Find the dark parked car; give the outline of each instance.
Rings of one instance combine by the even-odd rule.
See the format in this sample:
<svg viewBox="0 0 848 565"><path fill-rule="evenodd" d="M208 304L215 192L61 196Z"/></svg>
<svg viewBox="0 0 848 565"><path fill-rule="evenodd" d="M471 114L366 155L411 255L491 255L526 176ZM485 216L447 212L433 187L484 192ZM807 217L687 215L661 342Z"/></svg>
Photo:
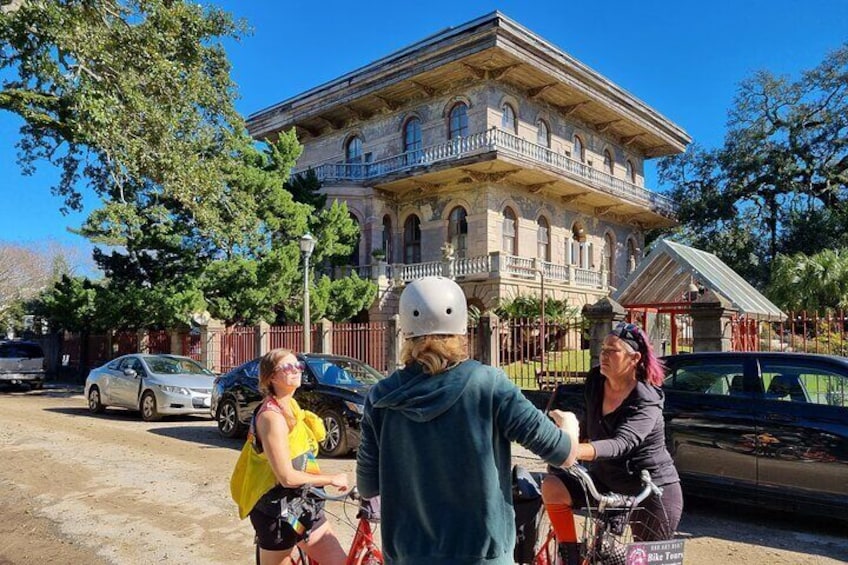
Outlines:
<svg viewBox="0 0 848 565"><path fill-rule="evenodd" d="M832 356L773 352L724 352L683 354L663 358L668 370L664 387L667 443L681 477L685 494L815 515L824 515L848 521L848 359ZM582 385L567 385L558 390L557 406L578 409L582 403Z"/></svg>
<svg viewBox="0 0 848 565"><path fill-rule="evenodd" d="M33 390L42 388L45 376L45 357L41 346L35 342L15 340L0 340L0 383L15 385L28 384Z"/></svg>
<svg viewBox="0 0 848 565"><path fill-rule="evenodd" d="M307 368L303 375L302 384L295 394L295 398L302 407L318 414L324 421L327 431L327 437L320 447L322 453L331 456L341 456L358 447L360 439L359 428L366 394L370 387L385 376L372 367L353 358L333 355L299 354L298 359L304 361ZM218 423L219 432L225 437L231 438L243 436L246 432L253 413L261 398L258 388L258 375L259 357L242 365L217 378L212 392L211 413Z"/></svg>

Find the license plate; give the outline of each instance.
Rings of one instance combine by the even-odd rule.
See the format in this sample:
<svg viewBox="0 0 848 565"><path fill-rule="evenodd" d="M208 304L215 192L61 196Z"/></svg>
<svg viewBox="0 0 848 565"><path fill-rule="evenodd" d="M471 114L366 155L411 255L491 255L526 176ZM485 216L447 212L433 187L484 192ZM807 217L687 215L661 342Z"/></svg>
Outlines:
<svg viewBox="0 0 848 565"><path fill-rule="evenodd" d="M671 540L667 541L647 542L631 543L626 546L626 565L682 565L684 552L684 540Z"/></svg>

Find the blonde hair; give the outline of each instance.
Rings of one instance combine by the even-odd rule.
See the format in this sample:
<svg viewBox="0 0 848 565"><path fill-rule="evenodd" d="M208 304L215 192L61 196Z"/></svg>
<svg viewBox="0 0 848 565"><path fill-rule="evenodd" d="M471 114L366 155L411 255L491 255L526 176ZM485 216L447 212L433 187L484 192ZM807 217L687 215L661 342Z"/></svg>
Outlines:
<svg viewBox="0 0 848 565"><path fill-rule="evenodd" d="M292 350L282 348L278 348L270 351L261 357L259 364L259 381L258 386L260 393L264 396L272 395L274 392L271 380L276 370L276 368L284 358L290 355L295 355Z"/></svg>
<svg viewBox="0 0 848 565"><path fill-rule="evenodd" d="M468 358L467 339L465 335L426 335L406 340L401 351L401 360L403 364L407 365L414 361L420 363L424 368L425 373L435 375L444 371L449 367Z"/></svg>

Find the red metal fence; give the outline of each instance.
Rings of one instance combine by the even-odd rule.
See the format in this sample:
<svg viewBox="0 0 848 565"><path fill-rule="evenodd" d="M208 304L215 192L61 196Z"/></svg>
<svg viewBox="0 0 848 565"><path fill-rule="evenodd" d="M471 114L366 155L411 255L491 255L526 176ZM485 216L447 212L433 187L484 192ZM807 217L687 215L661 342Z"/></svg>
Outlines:
<svg viewBox="0 0 848 565"><path fill-rule="evenodd" d="M783 319L775 317L763 318L738 317L731 322L732 348L737 351L790 351L848 356L848 319L844 310L823 313L791 312Z"/></svg>
<svg viewBox="0 0 848 565"><path fill-rule="evenodd" d="M171 354L171 341L169 333L165 330L153 330L148 332L148 351L153 354Z"/></svg>
<svg viewBox="0 0 848 565"><path fill-rule="evenodd" d="M201 336L197 333L182 334L182 351L184 356L187 356L197 361L201 360L201 355L202 351L200 337Z"/></svg>
<svg viewBox="0 0 848 565"><path fill-rule="evenodd" d="M303 325L286 325L284 326L271 326L269 332L270 349L284 348L294 351L303 351ZM316 344L321 340L320 325L310 325L311 341L313 352L316 348Z"/></svg>
<svg viewBox="0 0 848 565"><path fill-rule="evenodd" d="M224 373L254 358L256 349L256 339L254 327L228 327L220 336L220 356L219 360L220 372Z"/></svg>
<svg viewBox="0 0 848 565"><path fill-rule="evenodd" d="M387 324L383 322L370 322L366 323L337 323L333 325L332 340L332 350L334 354L344 355L364 361L378 370L385 373L388 369L387 356Z"/></svg>

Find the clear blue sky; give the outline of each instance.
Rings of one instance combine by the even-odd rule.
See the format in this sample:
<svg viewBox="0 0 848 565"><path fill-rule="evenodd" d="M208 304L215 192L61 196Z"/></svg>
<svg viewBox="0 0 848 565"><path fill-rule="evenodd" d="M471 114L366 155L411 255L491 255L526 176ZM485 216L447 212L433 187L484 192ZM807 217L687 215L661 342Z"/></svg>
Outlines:
<svg viewBox="0 0 848 565"><path fill-rule="evenodd" d="M728 110L739 82L759 69L797 76L800 70L811 68L848 38L848 0L715 0L711 2L607 0L603 2L509 1L498 3L470 0L415 2L339 2L335 0L223 0L211 1L249 22L253 34L227 45L240 95L237 106L244 116L334 78L447 27L456 26L497 9L602 74L683 127L696 142L709 147L721 144ZM84 240L66 230L81 224L84 214L60 215L60 200L49 193L57 173L45 164L34 177L22 177L15 161L18 121L12 114L0 112L0 241L35 242L51 239L67 244L85 246ZM647 186L658 188L650 165ZM86 199L88 210L98 205L96 198Z"/></svg>

